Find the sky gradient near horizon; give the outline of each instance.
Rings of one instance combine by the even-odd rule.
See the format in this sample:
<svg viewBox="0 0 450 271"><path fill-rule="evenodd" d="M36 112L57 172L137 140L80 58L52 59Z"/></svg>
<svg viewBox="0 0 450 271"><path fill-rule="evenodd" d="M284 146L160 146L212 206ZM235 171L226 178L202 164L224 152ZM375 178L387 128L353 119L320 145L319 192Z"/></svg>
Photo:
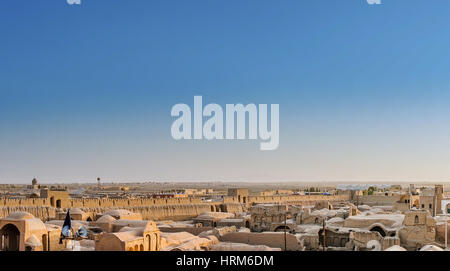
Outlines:
<svg viewBox="0 0 450 271"><path fill-rule="evenodd" d="M450 181L450 15L450 0L382 0L382 5L368 5L365 0L289 0L278 2L270 0L190 1L181 0L157 1L82 0L81 5L68 5L65 0L44 1L4 0L0 12L0 183L29 183L34 176L43 182L65 182L94 181L99 175L105 181L189 180L302 181ZM259 140L229 141L174 141L170 135L171 107L179 102L193 105L193 95L203 95L203 103L280 104L280 145L276 151L259 151Z"/></svg>

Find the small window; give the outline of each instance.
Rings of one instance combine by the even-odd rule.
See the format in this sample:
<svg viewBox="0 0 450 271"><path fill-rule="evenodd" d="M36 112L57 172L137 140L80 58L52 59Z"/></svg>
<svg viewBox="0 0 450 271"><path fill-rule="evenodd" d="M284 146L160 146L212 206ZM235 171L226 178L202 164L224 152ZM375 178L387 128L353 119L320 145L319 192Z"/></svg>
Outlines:
<svg viewBox="0 0 450 271"><path fill-rule="evenodd" d="M425 205L423 204L420 206L423 208L425 208Z"/></svg>
<svg viewBox="0 0 450 271"><path fill-rule="evenodd" d="M419 222L419 218L416 214L415 219L415 223L418 224Z"/></svg>
<svg viewBox="0 0 450 271"><path fill-rule="evenodd" d="M432 209L432 204L429 204L429 208Z"/></svg>

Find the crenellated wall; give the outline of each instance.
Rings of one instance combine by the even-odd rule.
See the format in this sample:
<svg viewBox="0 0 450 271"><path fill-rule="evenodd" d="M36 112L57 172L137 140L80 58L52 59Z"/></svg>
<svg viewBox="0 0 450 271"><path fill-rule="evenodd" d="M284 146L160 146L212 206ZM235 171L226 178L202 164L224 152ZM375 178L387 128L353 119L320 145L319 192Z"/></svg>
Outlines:
<svg viewBox="0 0 450 271"><path fill-rule="evenodd" d="M344 194L342 195L301 195L279 196L249 196L248 201L251 203L285 203L289 204L310 205L314 205L316 201L321 201L325 200L333 203L337 202L350 201L350 194Z"/></svg>
<svg viewBox="0 0 450 271"><path fill-rule="evenodd" d="M184 220L191 219L205 212L217 211L240 212L244 211L242 205L233 203L229 204L197 203L192 204L173 204L159 205L137 206L114 206L106 207L100 206L84 207L80 207L80 209L86 212L92 212L97 214L101 214L114 209L126 209L136 213L141 213L144 220ZM0 206L0 217L7 217L11 212L24 211L30 213L44 221L47 221L55 218L57 208L45 206ZM67 211L67 208L63 208L63 211Z"/></svg>
<svg viewBox="0 0 450 271"><path fill-rule="evenodd" d="M45 221L55 217L56 210L55 205L58 201L62 209L67 210L67 208L76 207L88 212L101 213L115 209L127 209L133 212L141 213L144 219L155 220L159 220L170 219L174 220L191 219L205 212L241 212L247 207L254 204L263 203L285 203L290 204L313 205L316 201L323 200L327 200L331 202L340 202L349 200L349 195L326 196L324 195L302 195L280 196L249 196L248 201L244 204L240 203L237 197L225 196L222 201L216 202L202 202L201 198L192 197L180 198L152 199L71 199L60 194L50 194L48 198L8 199L0 199L0 217L6 217L10 213L16 211L26 211Z"/></svg>
<svg viewBox="0 0 450 271"><path fill-rule="evenodd" d="M55 217L56 213L56 208L52 207L44 206L0 206L0 218L5 217L7 217L10 213L17 212L27 212L44 221L47 221Z"/></svg>
<svg viewBox="0 0 450 271"><path fill-rule="evenodd" d="M108 199L63 199L62 208L75 207L79 208L88 207L131 207L144 206L165 205L188 204L198 204L202 203L201 198L193 197L188 197L184 198L151 199ZM284 203L299 204L314 203L320 200L327 200L331 202L348 201L350 196L347 194L342 195L335 195L331 196L319 195L301 195L279 196L249 196L247 204L266 203ZM46 198L10 199L0 199L0 206L51 206L50 200ZM226 195L220 203L239 203L238 198ZM218 203L210 203L214 205Z"/></svg>
<svg viewBox="0 0 450 271"><path fill-rule="evenodd" d="M355 202L355 204L359 205L380 206L393 206L396 202L400 200L400 195L393 195L389 196L381 195L366 195L364 196L357 196Z"/></svg>
<svg viewBox="0 0 450 271"><path fill-rule="evenodd" d="M122 207L145 206L159 205L176 204L195 204L202 203L201 198L185 197L187 198L179 198L157 199L68 199L63 201L62 208L75 207L79 208L86 207ZM16 199L8 199L2 198L0 201L0 206L50 206L51 204L49 198L38 198Z"/></svg>

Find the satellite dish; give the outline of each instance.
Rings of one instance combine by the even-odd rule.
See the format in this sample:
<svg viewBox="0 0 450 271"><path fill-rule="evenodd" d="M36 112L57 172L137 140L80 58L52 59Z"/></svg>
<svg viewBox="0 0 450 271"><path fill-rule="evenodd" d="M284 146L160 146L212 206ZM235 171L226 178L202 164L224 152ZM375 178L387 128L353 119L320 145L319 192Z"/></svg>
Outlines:
<svg viewBox="0 0 450 271"><path fill-rule="evenodd" d="M72 234L71 230L70 232L70 227L68 226L64 226L62 229L62 235L67 238L71 236Z"/></svg>
<svg viewBox="0 0 450 271"><path fill-rule="evenodd" d="M81 238L87 237L87 229L83 226L82 226L77 230L76 235L78 237L83 237Z"/></svg>

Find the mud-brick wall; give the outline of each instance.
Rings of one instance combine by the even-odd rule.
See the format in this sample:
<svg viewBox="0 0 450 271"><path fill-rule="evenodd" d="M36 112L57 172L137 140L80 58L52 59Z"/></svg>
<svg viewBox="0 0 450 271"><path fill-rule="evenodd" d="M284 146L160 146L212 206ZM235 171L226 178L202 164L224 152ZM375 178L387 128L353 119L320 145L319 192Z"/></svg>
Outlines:
<svg viewBox="0 0 450 271"><path fill-rule="evenodd" d="M11 199L1 198L0 201L0 206L44 206L49 205L49 203L47 199L43 198L36 198L16 199Z"/></svg>
<svg viewBox="0 0 450 271"><path fill-rule="evenodd" d="M85 207L132 207L143 206L164 205L187 204L193 204L202 203L201 198L179 198L157 199L71 199L71 207L76 207L80 208Z"/></svg>
<svg viewBox="0 0 450 271"><path fill-rule="evenodd" d="M210 204L177 204L175 205L160 205L144 206L122 207L120 208L123 209L129 210L132 212L141 213L144 220L177 220L190 219L196 217L202 213L211 211ZM86 211L100 213L104 213L111 210L118 209L117 207L91 207L87 208L85 207L81 210Z"/></svg>
<svg viewBox="0 0 450 271"><path fill-rule="evenodd" d="M184 220L193 218L205 212L217 211L238 212L242 212L242 205L240 204L232 203L223 205L219 204L201 203L195 204L169 204L165 205L131 206L116 206L104 207L102 206L84 207L79 208L86 212L92 212L100 214L111 210L120 209L125 209L142 214L143 219L148 220ZM45 206L0 206L0 217L7 217L11 212L24 211L30 213L44 221L47 221L54 218L56 213L56 208ZM63 208L64 211L67 211L67 208Z"/></svg>
<svg viewBox="0 0 450 271"><path fill-rule="evenodd" d="M396 202L400 200L400 196L398 195L387 196L383 195L368 195L364 196L358 196L355 203L359 205L380 206L393 206Z"/></svg>
<svg viewBox="0 0 450 271"><path fill-rule="evenodd" d="M224 205L224 211L232 213L241 212L243 212L243 205L239 203L227 203L222 205Z"/></svg>
<svg viewBox="0 0 450 271"><path fill-rule="evenodd" d="M48 221L50 219L55 217L56 209L56 208L45 206L0 206L0 218L5 217L7 217L10 213L17 212L27 212L44 221Z"/></svg>
<svg viewBox="0 0 450 271"><path fill-rule="evenodd" d="M248 201L250 203L295 203L300 204L313 203L322 200L326 200L332 202L349 201L350 197L347 193L342 195L329 195L331 196L323 195L300 195L278 196L249 196Z"/></svg>
<svg viewBox="0 0 450 271"><path fill-rule="evenodd" d="M54 199L62 199L62 208L76 207L80 208L85 207L125 207L144 206L157 205L180 204L195 204L202 203L201 198L194 198L190 197L180 198L154 199L97 199L66 199L62 196ZM14 199L0 198L0 206L50 206L50 200L47 198L34 198L18 199Z"/></svg>
<svg viewBox="0 0 450 271"><path fill-rule="evenodd" d="M209 204L182 204L178 205L166 205L164 206L160 205L146 206L124 207L119 207L122 209L126 209L134 212L141 213L144 220L164 220L168 219L175 220L190 219L199 215L202 213L211 211ZM0 217L6 217L11 213L19 211L24 211L30 213L44 221L47 221L54 218L56 213L56 208L44 206L7 206L9 207L2 206L0 209ZM102 213L119 208L117 207L82 207L81 209L86 212ZM68 209L64 208L65 212Z"/></svg>

